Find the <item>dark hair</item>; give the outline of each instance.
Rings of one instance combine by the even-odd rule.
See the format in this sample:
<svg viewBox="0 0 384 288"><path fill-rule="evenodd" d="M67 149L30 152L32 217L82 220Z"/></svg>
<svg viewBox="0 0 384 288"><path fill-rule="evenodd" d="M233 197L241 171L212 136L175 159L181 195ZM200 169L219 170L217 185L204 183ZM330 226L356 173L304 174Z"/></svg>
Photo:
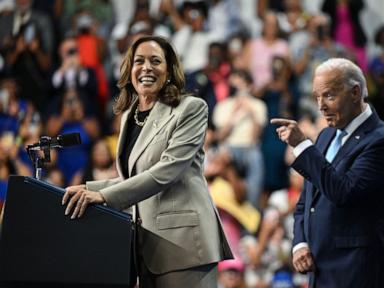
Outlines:
<svg viewBox="0 0 384 288"><path fill-rule="evenodd" d="M218 42L213 42L209 44L209 49L218 48L221 50L225 51L227 48L227 47L226 43Z"/></svg>
<svg viewBox="0 0 384 288"><path fill-rule="evenodd" d="M252 84L253 83L253 79L249 71L245 69L236 69L231 72L232 75L236 75L238 76L242 79L248 84Z"/></svg>
<svg viewBox="0 0 384 288"><path fill-rule="evenodd" d="M156 36L143 36L133 43L133 44L128 50L124 58L120 68L121 76L117 85L120 90L119 96L114 106L114 113L119 114L126 110L132 103L133 97L136 92L131 82L131 72L133 64L133 59L138 46L143 43L153 41L157 43L162 49L165 56L169 77L166 83L159 93L158 98L159 101L170 106L176 107L180 102L185 84L185 78L181 64L175 51L171 44L164 38Z"/></svg>
<svg viewBox="0 0 384 288"><path fill-rule="evenodd" d="M195 9L200 11L204 17L205 18L209 17L208 16L208 8L207 4L203 1L187 1L189 0L185 1L184 2L181 7L181 11L183 11L186 9Z"/></svg>
<svg viewBox="0 0 384 288"><path fill-rule="evenodd" d="M263 25L261 35L264 36L265 36L265 34L266 22L265 24L266 18L267 16L271 15L275 17L276 29L276 33L275 37L277 38L281 38L285 39L286 37L286 36L282 30L280 26L280 24L277 15L274 11L270 10L268 10L265 14L262 19L263 23Z"/></svg>

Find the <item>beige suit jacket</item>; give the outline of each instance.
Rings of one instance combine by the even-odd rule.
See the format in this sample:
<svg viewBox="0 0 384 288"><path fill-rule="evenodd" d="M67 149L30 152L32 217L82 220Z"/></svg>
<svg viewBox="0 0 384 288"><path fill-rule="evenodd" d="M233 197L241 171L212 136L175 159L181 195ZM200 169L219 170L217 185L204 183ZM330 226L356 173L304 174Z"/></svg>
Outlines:
<svg viewBox="0 0 384 288"><path fill-rule="evenodd" d="M154 106L131 152L129 159L129 172L130 178L124 180L121 168L120 157L116 164L120 178L111 180L86 182L87 188L92 191L101 191L108 205L118 210L124 210L137 203L144 233L142 247L143 258L148 269L155 274L159 274L220 261L224 259L232 258L232 254L226 239L215 207L209 194L203 172L204 151L202 147L207 126L207 106L203 100L190 96L184 97L176 108L157 102ZM120 134L118 144L118 155L121 155L123 139L127 136L126 125L127 119L133 113L133 109L129 109L122 114ZM136 175L131 176L133 167L136 167ZM132 107L136 106L137 101Z"/></svg>

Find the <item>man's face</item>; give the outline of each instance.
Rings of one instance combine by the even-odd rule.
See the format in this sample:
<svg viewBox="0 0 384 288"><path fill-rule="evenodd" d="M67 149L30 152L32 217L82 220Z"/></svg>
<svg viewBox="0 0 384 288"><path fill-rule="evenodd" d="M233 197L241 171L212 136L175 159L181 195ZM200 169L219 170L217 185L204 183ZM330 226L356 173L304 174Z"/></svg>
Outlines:
<svg viewBox="0 0 384 288"><path fill-rule="evenodd" d="M211 47L209 51L209 64L211 68L216 69L218 68L223 61L224 57L222 49L218 47Z"/></svg>
<svg viewBox="0 0 384 288"><path fill-rule="evenodd" d="M328 126L338 128L338 129L343 128L349 124L359 113L359 107L361 100L358 87L350 88L341 80L341 71L324 71L316 74L313 81L313 95L317 102L318 106L328 125Z"/></svg>

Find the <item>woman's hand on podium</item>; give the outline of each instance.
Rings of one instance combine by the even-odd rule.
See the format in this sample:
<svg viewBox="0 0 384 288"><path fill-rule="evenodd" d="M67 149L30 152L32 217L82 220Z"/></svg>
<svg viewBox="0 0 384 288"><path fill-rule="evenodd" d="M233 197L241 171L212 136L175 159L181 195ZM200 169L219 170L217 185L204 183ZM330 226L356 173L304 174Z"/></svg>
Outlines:
<svg viewBox="0 0 384 288"><path fill-rule="evenodd" d="M62 205L68 203L65 211L65 215L69 215L73 209L71 219L80 218L84 213L89 204L100 204L105 202L105 200L101 193L92 191L86 190L86 186L84 184L82 185L70 186L66 188L66 191L63 197L62 201Z"/></svg>

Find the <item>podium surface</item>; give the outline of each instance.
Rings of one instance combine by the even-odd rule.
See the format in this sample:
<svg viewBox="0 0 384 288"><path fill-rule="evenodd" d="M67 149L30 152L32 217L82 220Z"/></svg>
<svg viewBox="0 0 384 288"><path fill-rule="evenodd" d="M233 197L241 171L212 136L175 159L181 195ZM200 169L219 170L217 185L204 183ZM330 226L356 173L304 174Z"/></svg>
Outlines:
<svg viewBox="0 0 384 288"><path fill-rule="evenodd" d="M0 238L0 287L128 287L131 256L132 222L131 215L115 211L101 205L92 205L88 207L83 217L73 220L64 215L65 207L60 203L65 190L32 178L19 176L10 176Z"/></svg>

